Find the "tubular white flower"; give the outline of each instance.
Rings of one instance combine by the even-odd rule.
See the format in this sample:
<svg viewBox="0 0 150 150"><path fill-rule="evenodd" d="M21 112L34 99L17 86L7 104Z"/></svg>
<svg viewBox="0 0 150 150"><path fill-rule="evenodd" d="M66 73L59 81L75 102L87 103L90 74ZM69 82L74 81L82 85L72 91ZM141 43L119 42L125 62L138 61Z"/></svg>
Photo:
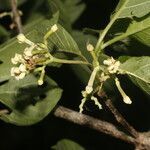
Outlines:
<svg viewBox="0 0 150 150"><path fill-rule="evenodd" d="M123 98L124 103L129 104L133 103L132 102L128 95L126 95L126 94L122 88L120 84L120 82L118 78L115 78L115 83L119 91Z"/></svg>
<svg viewBox="0 0 150 150"><path fill-rule="evenodd" d="M19 43L25 43L26 39L25 35L21 33L21 35L20 33L17 37Z"/></svg>
<svg viewBox="0 0 150 150"><path fill-rule="evenodd" d="M58 27L55 23L51 28L52 33L53 32L56 32L58 29Z"/></svg>
<svg viewBox="0 0 150 150"><path fill-rule="evenodd" d="M123 98L124 103L128 104L132 104L132 102L130 98L129 98L126 94Z"/></svg>
<svg viewBox="0 0 150 150"><path fill-rule="evenodd" d="M17 64L23 62L23 58L22 55L21 55L17 53L16 53L14 58L11 58L11 62L14 64Z"/></svg>
<svg viewBox="0 0 150 150"><path fill-rule="evenodd" d="M25 37L25 35L21 33L21 35L20 33L17 37L19 43L25 43L31 46L32 45L34 45L34 43Z"/></svg>

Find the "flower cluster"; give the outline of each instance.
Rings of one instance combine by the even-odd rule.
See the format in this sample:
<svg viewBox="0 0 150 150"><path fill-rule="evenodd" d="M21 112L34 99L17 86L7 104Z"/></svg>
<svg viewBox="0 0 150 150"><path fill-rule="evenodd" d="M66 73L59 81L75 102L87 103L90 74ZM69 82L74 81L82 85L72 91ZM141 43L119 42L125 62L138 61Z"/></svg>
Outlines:
<svg viewBox="0 0 150 150"><path fill-rule="evenodd" d="M112 57L108 59L103 61L103 64L107 66L108 66L107 69L110 74L114 74L117 73L118 70L120 65L120 61L117 61Z"/></svg>
<svg viewBox="0 0 150 150"><path fill-rule="evenodd" d="M35 43L26 38L24 34L19 34L17 37L19 43L24 43L28 45L24 50L22 55L17 53L16 53L14 58L11 58L11 62L16 66L11 68L11 76L13 76L18 80L23 79L29 72L37 70L43 72L40 74L42 74L38 82L40 86L41 85L44 83L40 81L42 81L43 75L42 73L46 71L42 70L46 68L45 67L44 63L48 60L50 59L50 55L46 45L45 45L42 43ZM50 31L53 33L58 29L56 24L52 26Z"/></svg>

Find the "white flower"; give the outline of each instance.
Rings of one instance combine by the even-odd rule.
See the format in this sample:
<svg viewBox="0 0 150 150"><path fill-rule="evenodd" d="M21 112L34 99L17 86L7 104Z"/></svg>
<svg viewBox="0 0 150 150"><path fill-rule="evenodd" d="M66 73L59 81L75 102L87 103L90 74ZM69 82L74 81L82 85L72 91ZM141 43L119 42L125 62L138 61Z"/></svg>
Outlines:
<svg viewBox="0 0 150 150"><path fill-rule="evenodd" d="M20 66L18 67L12 67L11 70L11 76L13 76L18 80L23 79L25 76L27 72L26 67L24 64L20 64Z"/></svg>
<svg viewBox="0 0 150 150"><path fill-rule="evenodd" d="M11 62L14 64L17 64L23 62L23 58L22 55L16 53L14 58L11 58Z"/></svg>
<svg viewBox="0 0 150 150"><path fill-rule="evenodd" d="M19 67L12 67L11 70L11 76L17 76L15 75L20 73Z"/></svg>
<svg viewBox="0 0 150 150"><path fill-rule="evenodd" d="M16 80L19 80L24 78L26 74L27 73L23 72L21 73L17 76L15 76Z"/></svg>
<svg viewBox="0 0 150 150"><path fill-rule="evenodd" d="M25 35L21 33L21 35L20 33L17 37L19 43L25 43L31 46L32 45L34 45L34 43L25 37Z"/></svg>
<svg viewBox="0 0 150 150"><path fill-rule="evenodd" d="M112 56L111 58L107 58L109 59L103 61L103 64L106 65L110 66L111 65L115 63L115 60Z"/></svg>
<svg viewBox="0 0 150 150"><path fill-rule="evenodd" d="M104 74L105 73L102 73L100 79L101 82L103 82L110 78L109 76Z"/></svg>
<svg viewBox="0 0 150 150"><path fill-rule="evenodd" d="M124 103L128 104L132 104L132 102L130 98L129 98L126 94L123 98Z"/></svg>
<svg viewBox="0 0 150 150"><path fill-rule="evenodd" d="M32 52L33 48L32 47L28 47L24 49L24 55L27 56L31 57L33 55Z"/></svg>
<svg viewBox="0 0 150 150"><path fill-rule="evenodd" d="M115 61L117 60L113 59L113 57L112 57L108 59L103 61L103 64L108 66L107 69L109 72L110 73L112 74L117 73L118 70L120 65L120 61Z"/></svg>
<svg viewBox="0 0 150 150"><path fill-rule="evenodd" d="M19 43L25 43L26 39L25 35L21 33L21 35L20 33L17 37Z"/></svg>
<svg viewBox="0 0 150 150"><path fill-rule="evenodd" d="M26 66L24 64L20 64L19 68L20 72L26 72L27 70L26 71Z"/></svg>
<svg viewBox="0 0 150 150"><path fill-rule="evenodd" d="M58 27L55 23L51 28L52 33L53 32L56 32L58 29Z"/></svg>
<svg viewBox="0 0 150 150"><path fill-rule="evenodd" d="M94 46L92 44L88 44L87 47L88 52L89 51L93 51L94 50Z"/></svg>

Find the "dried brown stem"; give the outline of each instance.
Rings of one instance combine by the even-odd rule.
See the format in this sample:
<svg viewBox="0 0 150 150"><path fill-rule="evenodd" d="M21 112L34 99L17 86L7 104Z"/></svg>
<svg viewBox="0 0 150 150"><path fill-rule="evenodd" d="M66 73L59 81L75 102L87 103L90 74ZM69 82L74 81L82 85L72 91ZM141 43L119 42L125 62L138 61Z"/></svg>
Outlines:
<svg viewBox="0 0 150 150"><path fill-rule="evenodd" d="M136 142L135 139L130 136L129 136L123 132L119 130L112 124L105 121L102 121L100 120L87 115L82 114L78 112L74 111L64 107L61 106L59 107L55 110L54 115L60 118L62 118L77 124L82 125L89 127L98 131L109 135L114 137L118 139L120 139L128 143L130 143L134 144Z"/></svg>
<svg viewBox="0 0 150 150"><path fill-rule="evenodd" d="M138 138L139 137L139 133L131 126L119 112L115 107L110 99L106 100L105 103L106 105L113 114L118 122L119 123L126 129L128 130L128 131L133 137Z"/></svg>
<svg viewBox="0 0 150 150"><path fill-rule="evenodd" d="M15 0L11 0L11 5L13 16L13 21L16 26L19 33L22 33L22 24L19 12L17 8L17 1Z"/></svg>

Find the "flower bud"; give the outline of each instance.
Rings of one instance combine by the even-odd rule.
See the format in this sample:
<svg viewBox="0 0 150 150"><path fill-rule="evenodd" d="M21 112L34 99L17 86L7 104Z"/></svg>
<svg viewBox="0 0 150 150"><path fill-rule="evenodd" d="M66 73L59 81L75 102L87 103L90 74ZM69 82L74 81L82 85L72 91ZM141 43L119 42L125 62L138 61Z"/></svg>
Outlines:
<svg viewBox="0 0 150 150"><path fill-rule="evenodd" d="M56 32L58 29L58 27L55 23L51 28L52 33L53 32Z"/></svg>

